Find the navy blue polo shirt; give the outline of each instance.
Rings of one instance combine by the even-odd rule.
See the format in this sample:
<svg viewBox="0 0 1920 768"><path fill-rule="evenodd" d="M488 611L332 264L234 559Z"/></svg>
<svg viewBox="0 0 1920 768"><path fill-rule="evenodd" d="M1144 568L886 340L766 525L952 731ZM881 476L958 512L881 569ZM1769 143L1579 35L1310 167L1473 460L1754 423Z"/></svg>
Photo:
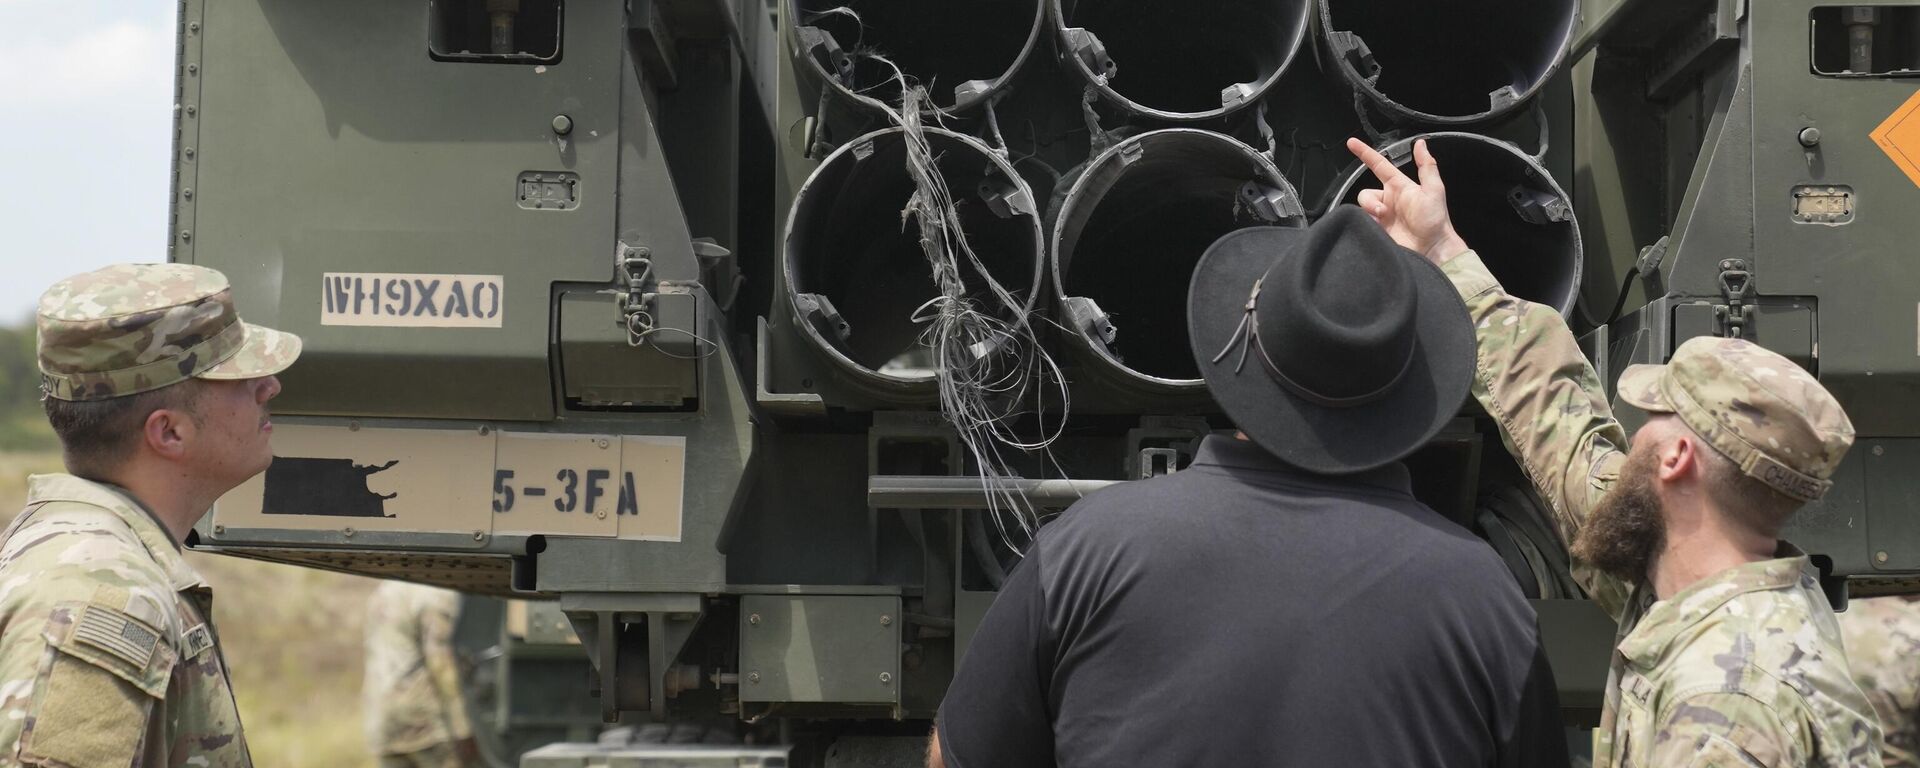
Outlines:
<svg viewBox="0 0 1920 768"><path fill-rule="evenodd" d="M1250 442L1209 436L1188 470L1093 493L1046 527L1007 581L980 626L941 707L938 726L948 768L1019 768L1030 766L1563 766L1568 760L1556 694L1531 608L1491 547L1413 498L1406 468L1398 464L1346 477L1317 476L1287 467Z"/></svg>

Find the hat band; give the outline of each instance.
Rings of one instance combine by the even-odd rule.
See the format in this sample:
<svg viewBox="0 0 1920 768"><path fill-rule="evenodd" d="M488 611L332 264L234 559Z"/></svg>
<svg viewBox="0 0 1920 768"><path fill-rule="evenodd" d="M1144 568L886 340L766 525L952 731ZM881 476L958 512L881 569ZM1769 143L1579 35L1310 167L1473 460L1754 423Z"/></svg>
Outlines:
<svg viewBox="0 0 1920 768"><path fill-rule="evenodd" d="M1245 305L1241 321L1223 348L1211 360L1217 364L1231 352L1235 342L1243 345L1235 369L1236 375L1242 372L1250 349L1256 350L1269 374L1289 391L1313 404L1330 408L1343 408L1359 406L1381 399L1393 391L1404 378L1416 355L1414 348L1410 347L1398 371L1382 386L1372 391L1354 396L1336 397L1325 395L1297 382L1286 374L1270 357L1263 345L1258 343L1257 301L1265 276L1256 281Z"/></svg>
<svg viewBox="0 0 1920 768"><path fill-rule="evenodd" d="M1710 429L1703 429L1696 422L1706 410L1685 389L1673 384L1673 378L1663 370L1660 383L1661 391L1675 407L1674 411L1696 434L1700 434L1717 451L1735 463L1743 474L1759 481L1782 494L1803 502L1817 501L1833 486L1832 481L1820 479L1788 466L1708 415L1703 416L1710 424ZM1682 400L1687 407L1681 408Z"/></svg>
<svg viewBox="0 0 1920 768"><path fill-rule="evenodd" d="M174 355L137 366L106 371L88 371L69 373L52 373L42 370L42 390L46 396L64 400L108 399L156 390L192 378L232 357L244 346L245 324L236 319L218 333ZM87 397L89 389L101 384L111 393L103 397ZM188 372L180 371L180 362L188 359L195 359L195 366Z"/></svg>

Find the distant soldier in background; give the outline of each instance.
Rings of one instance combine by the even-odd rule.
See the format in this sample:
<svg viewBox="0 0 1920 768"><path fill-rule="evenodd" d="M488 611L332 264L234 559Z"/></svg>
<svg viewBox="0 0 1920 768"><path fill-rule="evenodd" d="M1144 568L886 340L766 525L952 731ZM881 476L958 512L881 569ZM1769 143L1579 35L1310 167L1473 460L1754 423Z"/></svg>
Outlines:
<svg viewBox="0 0 1920 768"><path fill-rule="evenodd" d="M1855 681L1862 687L1878 716L1884 733L1883 761L1887 768L1920 768L1920 595L1850 600L1847 610L1839 615L1844 645Z"/></svg>
<svg viewBox="0 0 1920 768"><path fill-rule="evenodd" d="M212 618L211 589L184 559L180 544L218 497L266 469L273 459L267 403L281 391L276 375L298 358L300 338L239 321L227 279L216 271L188 264L114 265L63 280L45 292L37 309L38 353L45 412L62 445L66 473L30 477L28 503L0 541L0 765L250 767L250 758Z"/></svg>
<svg viewBox="0 0 1920 768"><path fill-rule="evenodd" d="M467 713L460 664L452 644L461 598L456 591L401 581L387 581L371 595L366 624L366 664L363 693L365 723L369 746L379 759L380 768L453 768L478 764L478 754Z"/></svg>

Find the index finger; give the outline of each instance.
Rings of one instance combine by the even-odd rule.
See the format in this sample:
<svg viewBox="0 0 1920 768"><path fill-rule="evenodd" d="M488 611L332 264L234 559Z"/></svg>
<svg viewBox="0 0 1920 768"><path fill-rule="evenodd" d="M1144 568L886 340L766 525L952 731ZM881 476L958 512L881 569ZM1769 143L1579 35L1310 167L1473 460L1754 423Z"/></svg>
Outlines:
<svg viewBox="0 0 1920 768"><path fill-rule="evenodd" d="M1389 186L1399 182L1413 182L1384 156L1357 138L1349 138L1346 145L1350 152L1356 156L1382 183Z"/></svg>

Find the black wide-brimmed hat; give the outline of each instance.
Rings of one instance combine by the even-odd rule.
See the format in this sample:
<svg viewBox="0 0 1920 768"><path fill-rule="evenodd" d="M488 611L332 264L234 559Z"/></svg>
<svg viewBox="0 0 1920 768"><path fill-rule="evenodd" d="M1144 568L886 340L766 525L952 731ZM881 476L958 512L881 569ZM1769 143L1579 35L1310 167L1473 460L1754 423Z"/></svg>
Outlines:
<svg viewBox="0 0 1920 768"><path fill-rule="evenodd" d="M1474 329L1463 301L1441 269L1396 243L1357 206L1337 206L1309 229L1266 227L1237 230L1212 243L1198 263L1189 289L1188 308L1191 345L1210 391L1223 410L1250 439L1286 463L1318 474L1345 474L1395 463L1431 439L1458 411L1468 391L1476 360Z"/></svg>

